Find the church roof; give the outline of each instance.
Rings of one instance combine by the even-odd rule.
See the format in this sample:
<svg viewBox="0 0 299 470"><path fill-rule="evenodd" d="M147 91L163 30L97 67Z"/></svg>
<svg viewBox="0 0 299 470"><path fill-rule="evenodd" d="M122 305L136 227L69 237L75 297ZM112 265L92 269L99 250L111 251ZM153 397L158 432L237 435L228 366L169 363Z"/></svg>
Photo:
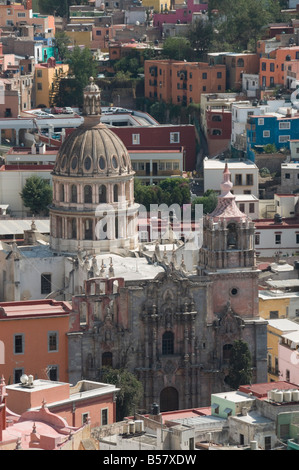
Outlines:
<svg viewBox="0 0 299 470"><path fill-rule="evenodd" d="M83 110L84 122L67 137L61 146L57 155L56 162L53 172L54 175L69 176L76 176L101 177L123 174L133 174L129 153L121 139L104 124L100 123L101 115L101 101L100 90L91 77L89 85L84 90L84 105Z"/></svg>
<svg viewBox="0 0 299 470"><path fill-rule="evenodd" d="M230 179L231 174L226 163L225 168L223 174L223 180L220 186L221 188L221 193L218 197L218 202L216 207L214 211L210 215L209 213L209 218L214 218L246 220L248 218L247 215L240 211L236 203L235 198L231 191L233 184Z"/></svg>

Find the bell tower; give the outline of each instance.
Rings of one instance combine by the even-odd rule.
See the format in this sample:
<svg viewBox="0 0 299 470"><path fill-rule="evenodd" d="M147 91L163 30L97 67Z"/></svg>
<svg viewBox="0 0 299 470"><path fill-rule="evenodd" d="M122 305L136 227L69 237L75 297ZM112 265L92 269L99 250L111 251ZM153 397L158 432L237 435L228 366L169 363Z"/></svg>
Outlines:
<svg viewBox="0 0 299 470"><path fill-rule="evenodd" d="M223 180L221 184L221 193L218 197L217 206L213 212L205 216L203 223L203 243L199 253L199 273L203 275L209 275L213 281L212 309L214 313L220 312L229 304L238 315L249 317L258 316L258 271L256 267L256 260L254 244L254 238L255 228L254 224L248 216L240 211L235 201L235 197L231 192L233 185L230 178L230 172L226 163L223 175Z"/></svg>

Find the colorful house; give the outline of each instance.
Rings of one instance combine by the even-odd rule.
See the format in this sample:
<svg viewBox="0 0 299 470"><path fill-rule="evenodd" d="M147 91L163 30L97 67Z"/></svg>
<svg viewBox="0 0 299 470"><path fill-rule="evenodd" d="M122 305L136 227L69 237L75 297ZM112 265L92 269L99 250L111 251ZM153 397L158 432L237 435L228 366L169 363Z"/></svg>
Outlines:
<svg viewBox="0 0 299 470"><path fill-rule="evenodd" d="M166 102L172 101L173 104L187 105L191 103L200 103L202 93L217 93L226 91L226 68L224 64L211 66L207 63L201 62L189 62L170 60L148 60L144 62L145 86L145 97L152 99L157 99Z"/></svg>
<svg viewBox="0 0 299 470"><path fill-rule="evenodd" d="M202 2L200 3L195 0L187 0L187 5L186 2L180 5L176 5L176 9L171 11L169 4L172 3L168 0L164 2L160 0L143 0L143 6L152 5L156 2L154 9L155 13L154 14L153 23L154 27L158 27L162 32L163 24L186 24L184 23L191 24L192 20L193 14L202 12L207 11L208 7L207 2Z"/></svg>
<svg viewBox="0 0 299 470"><path fill-rule="evenodd" d="M260 86L265 87L273 87L277 85L283 86L285 82L285 76L288 65L290 61L299 59L299 46L294 46L292 47L283 47L270 52L269 54L261 54L260 61L259 73L260 79Z"/></svg>
<svg viewBox="0 0 299 470"><path fill-rule="evenodd" d="M18 383L22 375L26 373L44 379L68 381L68 351L67 334L69 330L69 317L72 307L66 302L49 299L15 302L5 302L0 304L0 344L2 352L0 359L0 372L9 383ZM47 287L48 278L46 272L41 280L43 290Z"/></svg>
<svg viewBox="0 0 299 470"><path fill-rule="evenodd" d="M54 87L56 80L59 80L67 75L69 68L68 64L56 63L56 61L53 57L48 59L46 63L37 64L35 68L35 87L34 91L35 101L35 107L51 107L51 93Z"/></svg>

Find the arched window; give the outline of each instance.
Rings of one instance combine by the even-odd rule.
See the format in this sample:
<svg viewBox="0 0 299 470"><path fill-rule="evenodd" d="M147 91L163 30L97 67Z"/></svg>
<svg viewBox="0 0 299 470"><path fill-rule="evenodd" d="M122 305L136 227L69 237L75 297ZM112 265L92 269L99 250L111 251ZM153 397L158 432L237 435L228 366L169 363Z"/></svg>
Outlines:
<svg viewBox="0 0 299 470"><path fill-rule="evenodd" d="M60 186L60 202L64 202L64 186L62 183Z"/></svg>
<svg viewBox="0 0 299 470"><path fill-rule="evenodd" d="M88 219L85 222L84 226L85 240L92 240L93 238L93 233L92 226L93 228L92 220Z"/></svg>
<svg viewBox="0 0 299 470"><path fill-rule="evenodd" d="M172 332L168 331L167 331L163 334L162 339L162 355L165 355L174 354L174 335Z"/></svg>
<svg viewBox="0 0 299 470"><path fill-rule="evenodd" d="M86 185L84 188L84 203L92 203L92 187L90 185Z"/></svg>
<svg viewBox="0 0 299 470"><path fill-rule="evenodd" d="M74 217L71 221L71 237L72 239L76 239L77 237L77 221Z"/></svg>
<svg viewBox="0 0 299 470"><path fill-rule="evenodd" d="M118 186L119 185L115 184L113 189L114 201L114 202L118 202Z"/></svg>
<svg viewBox="0 0 299 470"><path fill-rule="evenodd" d="M112 361L113 357L111 352L104 352L102 355L102 367L112 367Z"/></svg>
<svg viewBox="0 0 299 470"><path fill-rule="evenodd" d="M77 203L77 187L76 185L72 185L71 188L71 202L73 203Z"/></svg>
<svg viewBox="0 0 299 470"><path fill-rule="evenodd" d="M106 199L107 195L106 186L104 185L100 185L99 190L99 203L106 203L107 201Z"/></svg>
<svg viewBox="0 0 299 470"><path fill-rule="evenodd" d="M237 62L237 66L240 67L244 67L244 60L241 58L239 58Z"/></svg>

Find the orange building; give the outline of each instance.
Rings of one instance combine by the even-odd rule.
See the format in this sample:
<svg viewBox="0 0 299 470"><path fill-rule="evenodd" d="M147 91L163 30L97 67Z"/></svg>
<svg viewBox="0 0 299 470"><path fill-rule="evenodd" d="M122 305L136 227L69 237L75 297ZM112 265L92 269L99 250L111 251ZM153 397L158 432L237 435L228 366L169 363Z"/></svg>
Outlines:
<svg viewBox="0 0 299 470"><path fill-rule="evenodd" d="M57 380L68 382L68 349L67 334L69 330L69 317L71 310L71 305L66 302L49 299L40 300L0 303L0 374L6 378L7 383L19 383L22 374L32 374L35 378Z"/></svg>
<svg viewBox="0 0 299 470"><path fill-rule="evenodd" d="M226 88L226 69L225 65L211 65L201 62L189 62L169 60L147 60L144 67L145 79L145 97L150 98L156 98L163 101L168 102L172 101L173 104L178 104L187 105L193 102L200 103L200 98L202 93L207 93L224 92Z"/></svg>
<svg viewBox="0 0 299 470"><path fill-rule="evenodd" d="M273 87L277 85L285 85L285 71L288 66L288 62L299 59L299 46L294 46L292 47L286 47L280 48L270 52L269 54L262 54L260 58L260 68L259 72L260 76L260 85L263 87Z"/></svg>
<svg viewBox="0 0 299 470"><path fill-rule="evenodd" d="M10 411L19 415L27 411L32 412L41 408L43 403L46 403L48 409L66 421L69 426L77 427L89 422L92 428L105 425L111 424L116 421L116 402L115 398L117 393L120 389L110 384L85 380L79 381L76 385L72 386L68 383L38 379L34 380L29 376L22 376L22 383L6 386L7 395L7 406Z"/></svg>

